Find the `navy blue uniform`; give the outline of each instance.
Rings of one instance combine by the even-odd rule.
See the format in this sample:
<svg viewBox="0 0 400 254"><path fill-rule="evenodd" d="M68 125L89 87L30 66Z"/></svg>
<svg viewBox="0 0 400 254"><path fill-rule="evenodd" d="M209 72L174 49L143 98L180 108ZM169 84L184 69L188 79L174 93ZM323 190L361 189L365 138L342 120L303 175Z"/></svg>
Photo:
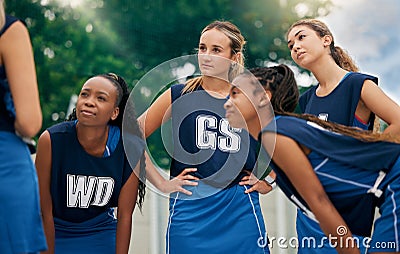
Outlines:
<svg viewBox="0 0 400 254"><path fill-rule="evenodd" d="M376 77L360 73L348 72L343 78L335 89L328 95L321 97L316 95L317 86L312 87L301 96L299 101L299 105L302 112L315 115L324 120L327 120L348 126L353 126L367 130L367 129L372 130L375 117L372 113L368 122L364 123L355 114L358 103L360 99L363 85L366 80L370 80L377 84L378 84L378 80ZM303 214L298 212L296 223L296 227L299 239L312 236L319 238L323 237L324 235L318 224L311 220ZM332 254L337 252L334 249L328 246L323 250ZM308 254L313 250L308 249L304 251ZM302 253L301 245L298 253ZM314 251L318 252L321 250L316 250Z"/></svg>
<svg viewBox="0 0 400 254"><path fill-rule="evenodd" d="M186 168L194 167L198 169L195 174L200 179L198 187L187 187L192 192L192 196L187 196L181 193L172 193L170 199L170 214L167 232L167 253L269 253L266 241L266 231L259 203L258 193L244 194L246 187L237 184L244 174L242 170L253 170L257 156L258 143L246 131L231 128L226 119L222 118L225 113L223 105L227 100L214 98L200 86L195 91L181 95L184 85L176 85L171 87L172 101L172 124L174 148L173 159L171 165L171 176L176 176Z"/></svg>
<svg viewBox="0 0 400 254"><path fill-rule="evenodd" d="M133 172L125 155L121 137L117 136L118 144L108 157L95 157L87 153L79 143L76 131L76 123L72 121L58 124L49 128L52 149L51 190L56 236L56 253L86 253L90 252L103 253L115 253L116 220L113 215L113 207L118 207L118 198L122 187ZM143 145L138 148L137 164L144 147L142 142L136 142Z"/></svg>
<svg viewBox="0 0 400 254"><path fill-rule="evenodd" d="M0 202L1 206L0 213L0 247L1 253L33 253L46 250L47 248L41 219L39 198L38 181L35 168L31 158L29 150L26 144L15 133L14 125L15 117L15 111L5 70L6 66L0 66L0 173ZM8 30L13 23L19 22L17 18L10 16L6 16L6 21L5 25L0 32L0 36Z"/></svg>
<svg viewBox="0 0 400 254"><path fill-rule="evenodd" d="M302 112L315 115L324 120L328 120L334 122L348 126L356 126L364 129L365 127L361 126L355 114L356 109L361 96L361 91L365 80L370 80L377 84L378 84L378 80L376 77L361 73L349 72L340 82L336 88L328 95L321 97L317 96L316 93L318 86L314 86L301 95L299 101L299 105ZM367 128L372 129L374 120L374 114L372 114L367 124Z"/></svg>
<svg viewBox="0 0 400 254"><path fill-rule="evenodd" d="M307 156L314 170L330 199L348 225L353 234L360 236L370 236L374 217L375 206L379 207L383 217L375 223L375 228L372 240L370 252L377 251L398 251L400 241L397 233L400 228L400 223L398 219L400 215L399 205L400 150L400 144L385 142L367 143L350 137L330 132L313 123L295 117L277 116L276 121L276 133L286 136L309 148L312 152ZM310 218L314 219L306 204L285 175L273 162L271 165L278 176L276 181L287 197L305 214ZM397 243L391 247L376 249L378 241ZM313 249L317 252L326 251L320 245L318 249L312 246L304 246L303 247ZM275 127L270 125L263 129L263 133L268 131L275 132ZM387 174L381 182L377 181L381 171ZM316 238L319 245L320 238ZM300 238L298 243L302 243Z"/></svg>

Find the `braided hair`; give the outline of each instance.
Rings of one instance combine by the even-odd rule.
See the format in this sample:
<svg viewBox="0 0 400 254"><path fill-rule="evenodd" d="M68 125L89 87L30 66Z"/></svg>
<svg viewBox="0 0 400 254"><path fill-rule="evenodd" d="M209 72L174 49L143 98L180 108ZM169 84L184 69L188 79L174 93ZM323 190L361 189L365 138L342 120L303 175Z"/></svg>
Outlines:
<svg viewBox="0 0 400 254"><path fill-rule="evenodd" d="M119 108L119 113L116 119L110 120L108 124L119 127L122 131L122 123L124 112L130 93L126 81L120 76L116 74L112 73L102 74L92 76L94 77L100 77L104 78L108 80L116 87L117 91L117 97L116 104ZM137 202L139 209L142 210L145 194L145 182L141 180L145 178L145 158L143 153L140 159L139 184L138 189L138 193L139 199ZM134 117L134 121L130 121L131 125L130 127L134 134L140 137L144 137L139 126L135 112L130 112L130 116ZM67 117L67 121L75 120L77 119L76 112L76 108L74 108L71 114ZM131 109L131 106L128 108Z"/></svg>
<svg viewBox="0 0 400 254"><path fill-rule="evenodd" d="M259 81L264 88L272 93L271 103L276 114L280 112L290 112L294 111L298 101L299 97L299 92L296 81L294 77L294 74L288 66L282 64L280 65L266 68L262 67L253 68L249 70Z"/></svg>

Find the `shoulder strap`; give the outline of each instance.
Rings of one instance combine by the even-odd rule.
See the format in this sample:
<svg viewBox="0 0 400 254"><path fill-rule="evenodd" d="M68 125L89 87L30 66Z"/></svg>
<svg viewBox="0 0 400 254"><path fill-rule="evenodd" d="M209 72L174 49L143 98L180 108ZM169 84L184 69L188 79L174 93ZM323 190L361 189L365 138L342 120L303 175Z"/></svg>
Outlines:
<svg viewBox="0 0 400 254"><path fill-rule="evenodd" d="M311 103L313 95L315 93L317 86L313 86L310 88L300 96L299 101L299 105L302 113L306 112L306 110L307 106Z"/></svg>
<svg viewBox="0 0 400 254"><path fill-rule="evenodd" d="M0 36L14 23L17 21L21 21L24 25L26 25L25 22L22 21L15 17L7 15L6 17L6 21L4 26L3 27L0 31Z"/></svg>
<svg viewBox="0 0 400 254"><path fill-rule="evenodd" d="M171 101L173 102L177 99L182 96L182 92L185 85L183 84L179 84L171 86L171 99L172 99Z"/></svg>
<svg viewBox="0 0 400 254"><path fill-rule="evenodd" d="M361 97L361 93L363 85L366 80L370 80L374 82L374 83L378 85L378 78L373 76L361 73L355 72L356 73L351 73L347 78L346 82L347 82L352 85L349 88L350 95L352 99L351 107L351 111L349 122L351 124L354 122L355 114L358 103ZM369 129L372 131L375 118L375 114L372 113L370 118L369 121Z"/></svg>

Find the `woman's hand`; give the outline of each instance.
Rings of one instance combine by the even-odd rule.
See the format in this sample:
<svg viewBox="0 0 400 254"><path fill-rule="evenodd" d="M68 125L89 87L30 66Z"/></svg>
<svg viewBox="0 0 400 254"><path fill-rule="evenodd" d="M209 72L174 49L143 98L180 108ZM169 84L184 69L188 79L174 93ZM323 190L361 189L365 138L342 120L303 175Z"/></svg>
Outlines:
<svg viewBox="0 0 400 254"><path fill-rule="evenodd" d="M190 186L197 186L199 182L195 182L200 179L196 177L190 174L190 173L195 172L198 170L195 168L186 168L176 177L170 180L165 180L165 181L162 187L162 192L167 193L175 192L177 191L187 195L192 195L192 192L189 191L182 187L185 185Z"/></svg>
<svg viewBox="0 0 400 254"><path fill-rule="evenodd" d="M266 194L273 190L273 187L268 184L265 180L260 180L252 173L248 171L244 171L249 175L243 177L239 183L239 185L248 185L252 186L252 187L246 190L245 193L250 193L254 191L256 191L262 194Z"/></svg>

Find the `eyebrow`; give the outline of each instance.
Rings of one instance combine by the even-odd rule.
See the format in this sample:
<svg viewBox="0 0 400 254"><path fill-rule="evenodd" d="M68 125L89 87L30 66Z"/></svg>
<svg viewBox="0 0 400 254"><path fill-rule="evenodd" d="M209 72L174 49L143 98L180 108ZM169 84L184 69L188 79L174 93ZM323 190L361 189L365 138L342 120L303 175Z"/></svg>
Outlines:
<svg viewBox="0 0 400 254"><path fill-rule="evenodd" d="M210 46L214 47L219 48L221 49L225 49L221 46L219 45L214 45L216 44ZM199 43L199 47L200 46L204 45L205 47L205 43Z"/></svg>
<svg viewBox="0 0 400 254"><path fill-rule="evenodd" d="M107 96L110 96L110 94L106 92L102 91L98 91L95 93L99 94L103 94ZM84 88L80 91L92 91L92 89L90 88Z"/></svg>
<svg viewBox="0 0 400 254"><path fill-rule="evenodd" d="M297 37L298 34L304 31L305 30L300 30L293 36L296 37ZM290 39L287 43L287 44L291 43L291 41Z"/></svg>

